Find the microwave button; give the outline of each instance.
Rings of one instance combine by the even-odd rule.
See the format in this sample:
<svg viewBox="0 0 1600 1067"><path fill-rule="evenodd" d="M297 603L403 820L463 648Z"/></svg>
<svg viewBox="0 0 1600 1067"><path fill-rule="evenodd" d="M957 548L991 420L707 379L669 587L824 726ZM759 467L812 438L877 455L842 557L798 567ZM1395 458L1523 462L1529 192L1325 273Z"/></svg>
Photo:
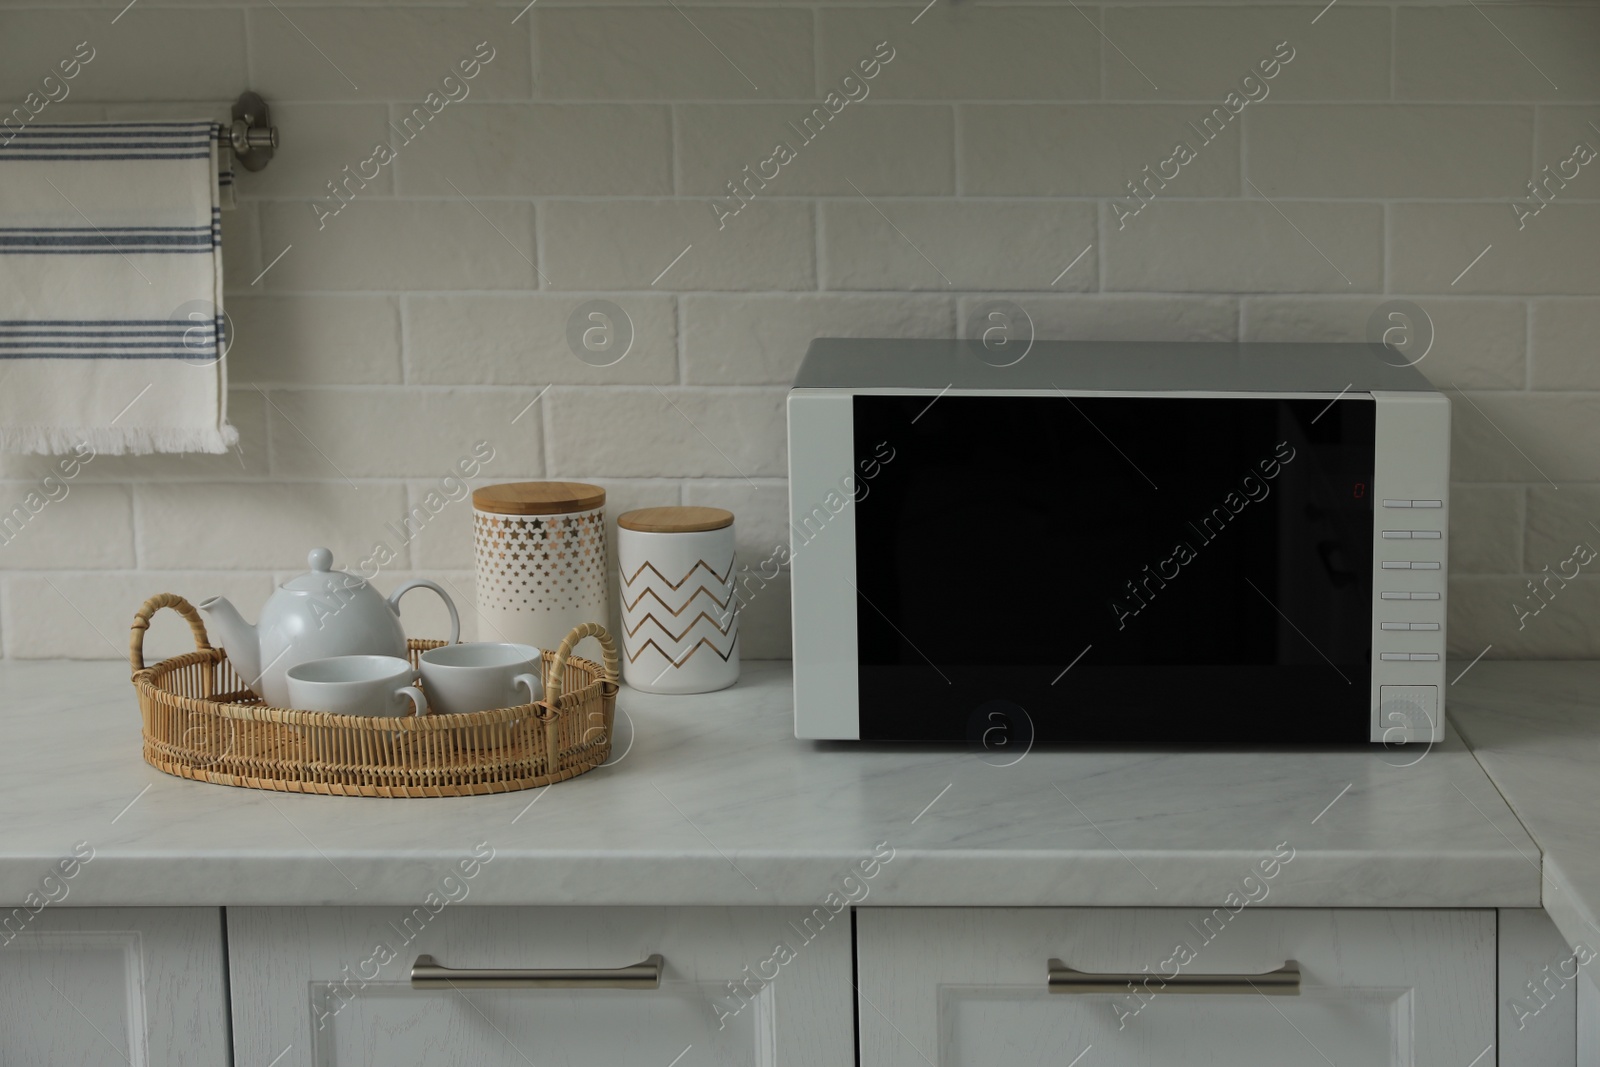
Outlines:
<svg viewBox="0 0 1600 1067"><path fill-rule="evenodd" d="M1411 662L1434 662L1439 660L1439 654L1435 653L1410 653L1408 657Z"/></svg>
<svg viewBox="0 0 1600 1067"><path fill-rule="evenodd" d="M1398 591L1383 591L1381 594L1381 599L1386 600L1408 600L1412 599L1412 594L1408 592Z"/></svg>
<svg viewBox="0 0 1600 1067"><path fill-rule="evenodd" d="M1412 592L1408 598L1412 600L1440 600L1440 594L1436 592Z"/></svg>
<svg viewBox="0 0 1600 1067"><path fill-rule="evenodd" d="M1385 661L1408 661L1411 657L1406 653L1380 653L1380 660Z"/></svg>
<svg viewBox="0 0 1600 1067"><path fill-rule="evenodd" d="M1414 622L1409 624L1409 629L1413 631L1438 631L1441 624L1429 622Z"/></svg>
<svg viewBox="0 0 1600 1067"><path fill-rule="evenodd" d="M1387 631L1409 630L1412 626L1408 623L1400 622L1382 622L1381 629Z"/></svg>
<svg viewBox="0 0 1600 1067"><path fill-rule="evenodd" d="M1406 730L1403 740L1412 741L1430 740L1434 735L1434 727L1438 714L1438 695L1436 686L1381 685L1380 690L1380 709L1384 722L1391 724L1385 732L1385 737L1400 741L1396 734L1398 730Z"/></svg>
<svg viewBox="0 0 1600 1067"><path fill-rule="evenodd" d="M1441 566L1440 562L1419 561L1410 563L1410 569L1419 570L1439 570Z"/></svg>
<svg viewBox="0 0 1600 1067"><path fill-rule="evenodd" d="M1411 532L1411 536L1415 539L1441 539L1442 535L1441 531L1435 530L1416 530Z"/></svg>
<svg viewBox="0 0 1600 1067"><path fill-rule="evenodd" d="M1409 508L1413 507L1413 501L1406 499L1386 499L1381 502L1384 508Z"/></svg>
<svg viewBox="0 0 1600 1067"><path fill-rule="evenodd" d="M1412 569L1412 563L1407 561L1382 561L1381 568L1387 570L1407 570Z"/></svg>
<svg viewBox="0 0 1600 1067"><path fill-rule="evenodd" d="M1442 500L1432 499L1414 499L1409 502L1409 506L1413 508L1442 508L1443 504Z"/></svg>
<svg viewBox="0 0 1600 1067"><path fill-rule="evenodd" d="M1413 536L1413 531L1407 530L1384 530L1381 534L1382 539L1411 539Z"/></svg>

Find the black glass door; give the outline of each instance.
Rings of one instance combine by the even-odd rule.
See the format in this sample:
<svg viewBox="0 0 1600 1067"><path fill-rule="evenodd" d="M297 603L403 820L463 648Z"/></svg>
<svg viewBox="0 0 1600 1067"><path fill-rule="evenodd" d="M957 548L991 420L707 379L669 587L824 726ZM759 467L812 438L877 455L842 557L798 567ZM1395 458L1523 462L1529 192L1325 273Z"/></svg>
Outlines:
<svg viewBox="0 0 1600 1067"><path fill-rule="evenodd" d="M1366 396L1327 400L1024 396L862 396L853 398L857 460L882 466L856 511L861 737L880 740L977 740L997 725L1038 742L1351 742L1368 740L1374 402Z"/></svg>

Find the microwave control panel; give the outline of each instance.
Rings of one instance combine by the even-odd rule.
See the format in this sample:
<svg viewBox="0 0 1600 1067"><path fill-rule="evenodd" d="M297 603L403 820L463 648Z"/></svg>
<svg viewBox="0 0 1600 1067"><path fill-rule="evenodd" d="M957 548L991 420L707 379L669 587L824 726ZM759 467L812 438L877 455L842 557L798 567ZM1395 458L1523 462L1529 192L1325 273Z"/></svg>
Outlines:
<svg viewBox="0 0 1600 1067"><path fill-rule="evenodd" d="M1373 549L1372 692L1373 740L1388 744L1442 740L1443 736L1448 547L1450 406L1447 398L1437 393L1374 393L1376 402Z"/></svg>

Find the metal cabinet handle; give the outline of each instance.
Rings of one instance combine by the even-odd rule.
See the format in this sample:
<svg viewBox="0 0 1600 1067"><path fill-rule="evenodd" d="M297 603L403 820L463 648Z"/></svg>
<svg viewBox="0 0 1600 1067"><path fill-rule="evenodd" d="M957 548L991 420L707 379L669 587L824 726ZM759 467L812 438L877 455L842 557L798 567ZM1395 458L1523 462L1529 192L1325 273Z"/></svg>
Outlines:
<svg viewBox="0 0 1600 1067"><path fill-rule="evenodd" d="M1081 972L1065 965L1060 959L1053 958L1048 961L1047 987L1050 993L1069 994L1104 993L1125 993L1130 984L1136 986L1154 978L1162 991L1193 994L1245 994L1256 992L1267 995L1300 995L1301 975L1298 961L1287 961L1277 970L1255 975L1203 974L1179 974L1173 977L1145 972L1126 974L1101 974Z"/></svg>
<svg viewBox="0 0 1600 1067"><path fill-rule="evenodd" d="M607 969L491 969L472 968L454 969L442 966L432 955L418 955L410 971L412 988L431 989L458 987L476 988L656 989L660 987L665 958L660 954L653 954L642 962L623 967Z"/></svg>

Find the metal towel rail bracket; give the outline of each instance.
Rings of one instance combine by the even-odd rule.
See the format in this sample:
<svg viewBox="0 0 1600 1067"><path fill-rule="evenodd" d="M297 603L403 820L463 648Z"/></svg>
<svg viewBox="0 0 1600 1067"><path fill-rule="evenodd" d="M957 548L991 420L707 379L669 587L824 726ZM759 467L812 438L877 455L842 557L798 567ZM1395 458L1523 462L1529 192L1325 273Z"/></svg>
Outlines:
<svg viewBox="0 0 1600 1067"><path fill-rule="evenodd" d="M228 138L237 162L251 172L264 170L279 144L278 129L271 124L269 108L263 98L251 91L244 91L232 108L233 121L228 131Z"/></svg>

